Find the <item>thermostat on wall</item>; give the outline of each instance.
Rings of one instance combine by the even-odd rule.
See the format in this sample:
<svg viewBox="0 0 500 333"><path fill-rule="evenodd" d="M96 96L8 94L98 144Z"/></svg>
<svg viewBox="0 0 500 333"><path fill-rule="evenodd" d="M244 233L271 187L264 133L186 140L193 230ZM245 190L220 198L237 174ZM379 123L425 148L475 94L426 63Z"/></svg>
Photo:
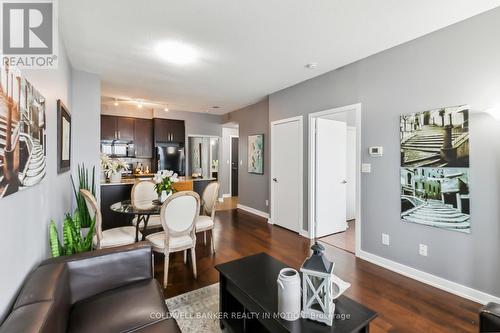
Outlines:
<svg viewBox="0 0 500 333"><path fill-rule="evenodd" d="M369 150L369 155L373 157L379 157L383 156L383 147L370 147Z"/></svg>

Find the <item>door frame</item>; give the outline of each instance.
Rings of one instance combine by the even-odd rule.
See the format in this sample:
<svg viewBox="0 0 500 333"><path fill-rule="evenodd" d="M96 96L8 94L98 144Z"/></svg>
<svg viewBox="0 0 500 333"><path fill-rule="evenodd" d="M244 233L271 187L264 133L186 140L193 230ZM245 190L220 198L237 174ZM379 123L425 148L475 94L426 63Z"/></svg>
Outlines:
<svg viewBox="0 0 500 333"><path fill-rule="evenodd" d="M355 216L356 220L355 237L355 255L358 256L361 252L361 230L362 226L361 215L361 103L334 108L308 114L309 125L308 134L308 148L309 152L308 161L308 217L308 235L310 239L314 239L315 229L315 205L316 207L315 192L316 149L315 151L316 141L315 129L316 127L316 119L323 116L351 111L356 111L356 205L356 212Z"/></svg>
<svg viewBox="0 0 500 333"><path fill-rule="evenodd" d="M270 135L271 143L270 147L271 167L269 178L270 190L270 217L268 221L269 223L273 224L275 211L272 207L275 207L274 203L275 201L273 185L272 179L275 172L274 168L275 164L275 157L273 153L275 150L273 137L275 134L274 126L281 124L298 121L300 130L299 145L297 148L297 152L299 157L299 169L297 177L298 182L299 204L299 223L297 230L300 235L306 232L303 228L303 207L304 193L303 195L304 184L303 163L304 165L303 145L304 135L303 116L299 116L273 121L270 124Z"/></svg>
<svg viewBox="0 0 500 333"><path fill-rule="evenodd" d="M229 197L232 197L232 139L234 138L238 138L238 154L239 152L239 135L229 135L229 163ZM238 158L238 178L239 176L239 160ZM238 189L238 195L239 193L239 187Z"/></svg>

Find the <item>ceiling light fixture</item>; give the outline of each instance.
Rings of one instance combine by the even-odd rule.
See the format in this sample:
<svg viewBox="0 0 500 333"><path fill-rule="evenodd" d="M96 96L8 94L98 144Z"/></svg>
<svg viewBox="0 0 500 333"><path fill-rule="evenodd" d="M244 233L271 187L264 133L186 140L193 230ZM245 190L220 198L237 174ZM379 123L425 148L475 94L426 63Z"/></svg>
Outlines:
<svg viewBox="0 0 500 333"><path fill-rule="evenodd" d="M168 41L157 44L156 49L157 54L163 59L173 64L180 65L185 65L193 63L198 59L199 55L197 51L191 46L185 43L177 41L171 40L173 41Z"/></svg>
<svg viewBox="0 0 500 333"><path fill-rule="evenodd" d="M165 106L164 109L165 112L168 112L169 110L168 106Z"/></svg>
<svg viewBox="0 0 500 333"><path fill-rule="evenodd" d="M116 99L115 97L114 106L118 106L119 105L117 97Z"/></svg>
<svg viewBox="0 0 500 333"><path fill-rule="evenodd" d="M143 102L141 101L136 102L138 103L137 106L139 109L142 109L143 105Z"/></svg>
<svg viewBox="0 0 500 333"><path fill-rule="evenodd" d="M313 62L309 63L304 66L309 69L313 69L317 68L318 64L319 63Z"/></svg>

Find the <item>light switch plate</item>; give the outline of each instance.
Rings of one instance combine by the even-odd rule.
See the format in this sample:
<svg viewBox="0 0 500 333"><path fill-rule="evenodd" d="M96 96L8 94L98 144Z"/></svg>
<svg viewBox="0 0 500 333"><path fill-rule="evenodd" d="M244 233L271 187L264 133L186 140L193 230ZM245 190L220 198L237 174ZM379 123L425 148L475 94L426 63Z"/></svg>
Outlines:
<svg viewBox="0 0 500 333"><path fill-rule="evenodd" d="M364 173L371 173L371 164L367 163L362 163L361 168L361 172Z"/></svg>
<svg viewBox="0 0 500 333"><path fill-rule="evenodd" d="M382 233L382 244L388 246L390 245L390 236L388 234Z"/></svg>
<svg viewBox="0 0 500 333"><path fill-rule="evenodd" d="M420 244L419 247L419 254L422 256L427 256L428 254L428 249L427 245L424 244Z"/></svg>

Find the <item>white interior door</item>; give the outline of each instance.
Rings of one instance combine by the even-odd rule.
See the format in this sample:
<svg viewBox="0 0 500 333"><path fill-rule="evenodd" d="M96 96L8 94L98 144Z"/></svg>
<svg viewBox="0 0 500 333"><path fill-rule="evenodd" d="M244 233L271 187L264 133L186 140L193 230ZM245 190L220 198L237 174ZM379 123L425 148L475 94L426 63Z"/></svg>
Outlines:
<svg viewBox="0 0 500 333"><path fill-rule="evenodd" d="M356 161L357 149L356 128L348 126L347 131L347 150L346 157L347 155L346 166L347 170L346 171L347 186L346 190L347 192L346 221L354 220L356 215Z"/></svg>
<svg viewBox="0 0 500 333"><path fill-rule="evenodd" d="M271 174L272 200L271 204L272 214L271 218L273 223L298 233L302 219L302 212L301 208L302 202L302 181L303 177L302 172L302 124L300 120L272 123L272 169Z"/></svg>
<svg viewBox="0 0 500 333"><path fill-rule="evenodd" d="M346 122L318 118L316 121L316 150L315 195L316 208L315 215L317 226L317 237L345 231L347 227L346 216L346 187L347 183L346 176L346 168L347 126Z"/></svg>

